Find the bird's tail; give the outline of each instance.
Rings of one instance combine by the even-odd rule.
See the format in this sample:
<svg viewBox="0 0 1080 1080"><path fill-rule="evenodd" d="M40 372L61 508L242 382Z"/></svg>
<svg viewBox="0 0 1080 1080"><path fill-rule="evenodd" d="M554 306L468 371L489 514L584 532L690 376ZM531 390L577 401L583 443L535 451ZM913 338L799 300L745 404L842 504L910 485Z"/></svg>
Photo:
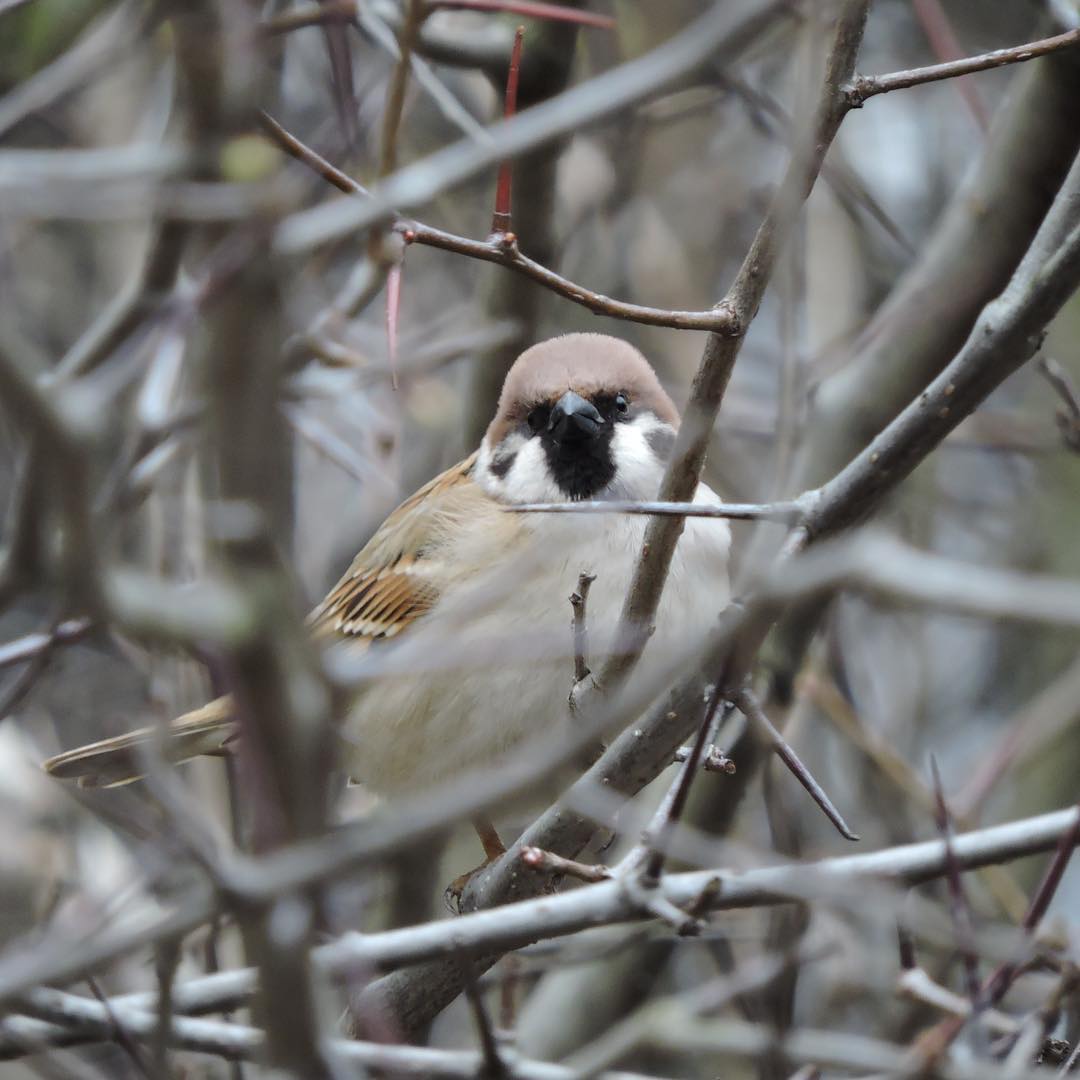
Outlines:
<svg viewBox="0 0 1080 1080"><path fill-rule="evenodd" d="M77 779L81 787L115 787L138 780L146 773L146 753L158 742L162 756L168 762L178 763L203 755L221 755L227 752L228 744L236 732L229 698L223 697L171 721L164 730L159 727L147 727L70 750L53 757L42 763L45 772L63 779Z"/></svg>

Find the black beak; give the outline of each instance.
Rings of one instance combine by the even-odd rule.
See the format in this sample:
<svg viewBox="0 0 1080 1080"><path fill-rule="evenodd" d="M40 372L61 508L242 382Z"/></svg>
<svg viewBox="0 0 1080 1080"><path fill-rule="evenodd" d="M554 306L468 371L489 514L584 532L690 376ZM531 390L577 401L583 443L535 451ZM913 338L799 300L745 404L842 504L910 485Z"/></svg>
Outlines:
<svg viewBox="0 0 1080 1080"><path fill-rule="evenodd" d="M604 422L600 414L592 404L573 391L567 391L551 410L547 430L558 443L580 442L591 438L597 434Z"/></svg>

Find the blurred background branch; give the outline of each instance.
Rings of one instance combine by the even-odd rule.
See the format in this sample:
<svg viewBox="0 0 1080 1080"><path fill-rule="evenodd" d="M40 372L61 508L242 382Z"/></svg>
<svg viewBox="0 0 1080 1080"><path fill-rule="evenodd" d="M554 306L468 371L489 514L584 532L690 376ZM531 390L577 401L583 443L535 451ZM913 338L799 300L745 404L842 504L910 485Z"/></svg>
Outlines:
<svg viewBox="0 0 1080 1080"><path fill-rule="evenodd" d="M196 1076L355 1076L359 1074L789 1078L907 1072L986 1078L1067 1071L1080 1038L1075 866L1078 741L1077 287L1080 282L1080 50L1072 0L996 6L965 0L749 0L638 5L615 0L233 4L27 1L0 5L0 793L9 839L0 862L0 1051L13 1075ZM567 603L563 698L581 670L566 739L540 738L496 768L382 803L338 774L335 750L344 703L366 679L401 677L390 660L319 655L300 617L397 501L480 442L510 364L527 345L558 332L601 327L629 338L649 356L685 417L658 502L604 510L651 514L637 578L624 603L625 651L597 672ZM624 692L665 585L668 561L699 477L721 492L735 531L735 602L650 685ZM152 745L143 782L115 790L66 790L36 768L55 749L162 722L211 700L244 734L224 760L174 769ZM457 833L472 814L494 812L515 844L464 889L461 917L439 918L442 887L476 856ZM435 669L542 655L525 635L477 655L453 640L424 660ZM506 101L512 46L523 22L516 104ZM932 816L942 801L961 830L944 846ZM608 745L584 772L566 773L604 735ZM835 822L864 839L838 857ZM828 816L773 761L775 748ZM940 800L929 781L928 755L940 763Z"/></svg>

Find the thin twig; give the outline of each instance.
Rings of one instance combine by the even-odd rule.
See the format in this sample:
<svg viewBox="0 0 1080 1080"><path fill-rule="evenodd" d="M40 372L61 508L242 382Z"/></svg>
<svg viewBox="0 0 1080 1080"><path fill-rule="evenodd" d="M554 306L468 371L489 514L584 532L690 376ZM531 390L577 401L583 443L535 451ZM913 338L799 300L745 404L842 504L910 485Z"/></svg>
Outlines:
<svg viewBox="0 0 1080 1080"><path fill-rule="evenodd" d="M149 1080L154 1080L154 1075L141 1049L118 1016L108 998L102 991L96 979L90 976L86 981L91 993L104 1009L112 1029L114 1039L131 1060L137 1071Z"/></svg>
<svg viewBox="0 0 1080 1080"><path fill-rule="evenodd" d="M464 992L476 1028L481 1050L483 1065L478 1075L487 1079L508 1077L511 1073L501 1055L489 1013L480 991L472 959L464 956L461 961L465 969Z"/></svg>
<svg viewBox="0 0 1080 1080"><path fill-rule="evenodd" d="M1070 449L1080 452L1080 394L1066 371L1054 359L1042 356L1037 365L1037 369L1056 392L1063 402L1063 406L1055 415L1063 439Z"/></svg>
<svg viewBox="0 0 1080 1080"><path fill-rule="evenodd" d="M716 504L685 502L635 501L612 500L608 501L580 501L561 503L530 503L508 506L504 509L509 513L600 514L604 513L740 520L759 520L794 525L806 514L807 506L797 500L762 504Z"/></svg>
<svg viewBox="0 0 1080 1080"><path fill-rule="evenodd" d="M897 90L1026 61L1064 49L1073 48L1080 44L1080 30L1070 30L1065 33L1018 46L997 50L976 56L877 76L856 75L843 89L853 107L858 107L871 97Z"/></svg>
<svg viewBox="0 0 1080 1080"><path fill-rule="evenodd" d="M951 814L946 803L936 760L931 756L931 767L935 799L935 819L938 830L945 844L948 862L947 884L950 901L950 911L957 937L957 945L963 961L968 995L973 1006L979 1001L980 993L977 957L973 945L973 925L971 908L953 852L952 839L954 831Z"/></svg>
<svg viewBox="0 0 1080 1080"><path fill-rule="evenodd" d="M701 766L706 772L720 772L733 776L737 770L737 763L713 744L707 748ZM684 746L676 750L673 759L674 763L682 763L689 759L693 750L693 746Z"/></svg>
<svg viewBox="0 0 1080 1080"><path fill-rule="evenodd" d="M410 60L415 41L425 16L423 0L409 0L406 10L404 26L398 40L400 55L387 91L380 140L378 174L381 178L393 172L397 165L397 140L405 99L410 69Z"/></svg>
<svg viewBox="0 0 1080 1080"><path fill-rule="evenodd" d="M504 12L533 18L572 22L583 26L601 29L614 29L616 24L614 18L602 14L576 10L559 4L538 2L538 0L431 0L432 7L450 9Z"/></svg>
<svg viewBox="0 0 1080 1080"><path fill-rule="evenodd" d="M972 1016L973 1008L971 1000L953 992L933 980L921 967L913 966L902 970L897 983L898 993L905 997L931 1006L954 1017L965 1018ZM1015 1034L1019 1026L1016 1020L994 1009L986 1009L981 1012L979 1019L993 1034Z"/></svg>
<svg viewBox="0 0 1080 1080"><path fill-rule="evenodd" d="M543 3L536 0L431 0L430 7L434 8L504 12L529 17L576 23L583 26L609 30L615 28L615 19L601 14L577 10L552 3ZM326 0L321 4L296 8L281 13L266 21L260 28L262 33L268 36L277 36L307 27L332 22L353 22L357 12L357 0Z"/></svg>
<svg viewBox="0 0 1080 1080"><path fill-rule="evenodd" d="M641 868L640 876L649 884L657 882L662 872L670 839L685 811L691 788L701 768L706 748L715 736L723 715L723 692L718 683L711 692L690 753L683 763L667 796L658 809L644 841L649 853Z"/></svg>
<svg viewBox="0 0 1080 1080"><path fill-rule="evenodd" d="M514 234L504 234L493 239L475 240L460 236L415 220L400 219L393 226L407 244L422 244L482 261L501 265L534 281L551 291L600 315L644 324L696 330L709 330L724 334L732 333L734 328L731 313L722 307L699 311L684 311L657 308L616 300L591 290L556 273L520 252ZM370 196L371 192L304 143L264 112L260 118L265 131L288 153L302 162L338 189L346 193Z"/></svg>
<svg viewBox="0 0 1080 1080"><path fill-rule="evenodd" d="M521 850L520 861L531 869L541 871L551 875L568 876L583 881L593 883L610 879L612 875L610 868L601 864L586 864L534 847L526 847Z"/></svg>
<svg viewBox="0 0 1080 1080"><path fill-rule="evenodd" d="M940 0L911 0L916 19L921 25L937 61L945 64L963 58L963 51L951 21ZM987 111L977 87L967 80L960 79L952 85L969 110L980 132L985 133L988 127Z"/></svg>
<svg viewBox="0 0 1080 1080"><path fill-rule="evenodd" d="M587 600L592 583L596 580L596 576L583 571L579 576L577 589L569 598L573 613L574 669L574 683L578 684L584 681L591 673L587 662L588 651Z"/></svg>

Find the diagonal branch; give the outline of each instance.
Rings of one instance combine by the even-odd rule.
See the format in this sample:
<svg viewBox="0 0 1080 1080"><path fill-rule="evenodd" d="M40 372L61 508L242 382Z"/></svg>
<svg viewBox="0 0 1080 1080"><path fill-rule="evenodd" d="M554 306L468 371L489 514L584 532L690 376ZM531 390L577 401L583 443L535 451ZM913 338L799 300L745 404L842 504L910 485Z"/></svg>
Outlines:
<svg viewBox="0 0 1080 1080"><path fill-rule="evenodd" d="M768 0L749 11L732 12L729 5L717 5L653 51L602 74L516 116L487 128L491 140L479 146L474 140L461 140L389 176L375 189L369 202L339 201L296 213L279 223L274 246L284 254L298 254L393 217L397 211L431 202L438 194L504 160L509 159L634 104L705 61L720 63L739 54L746 45L772 24L776 16L789 10L787 0Z"/></svg>
<svg viewBox="0 0 1080 1080"><path fill-rule="evenodd" d="M795 148L786 173L731 288L718 307L729 311L736 331L728 337L710 333L658 499L663 502L692 502L704 465L707 445L730 376L748 329L759 308L779 254L820 171L827 152L847 111L841 90L853 71L868 11L868 0L847 0L836 22L835 35L825 66L825 75L812 128ZM607 693L617 689L627 677L646 645L676 545L685 525L682 517L654 518L649 522L635 572L620 617L619 640L623 647L606 665L597 682Z"/></svg>

